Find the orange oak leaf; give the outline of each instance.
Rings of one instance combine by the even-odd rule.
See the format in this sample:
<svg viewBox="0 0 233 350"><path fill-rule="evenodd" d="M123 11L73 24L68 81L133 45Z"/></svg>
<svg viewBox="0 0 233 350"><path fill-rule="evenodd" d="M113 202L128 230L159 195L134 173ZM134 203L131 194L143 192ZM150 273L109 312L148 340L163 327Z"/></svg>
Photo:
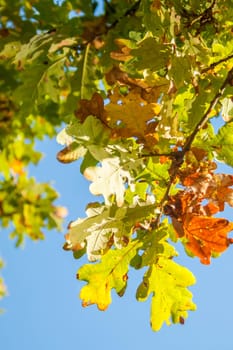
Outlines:
<svg viewBox="0 0 233 350"><path fill-rule="evenodd" d="M188 214L184 219L184 223L174 222L178 219L172 219L175 229L179 237L185 237L186 241L186 248L196 256L200 257L200 262L204 264L210 264L210 260L211 256L215 253L222 253L227 249L229 245L233 243L233 239L227 237L228 233L233 230L233 222L229 222L227 219L209 217L197 215Z"/></svg>
<svg viewBox="0 0 233 350"><path fill-rule="evenodd" d="M227 236L229 232L233 230L233 222L229 222L228 220L221 218L216 218L202 214L209 210L210 215L218 211L218 206L213 205L212 202L203 207L201 205L199 200L194 193L188 192L180 192L178 195L174 196L172 204L167 206L167 215L171 216L173 226L179 238L184 238L184 244L188 250L194 255L200 258L201 263L206 264L210 264L210 259L214 254L222 253L227 249L229 245L233 243L233 238L228 238Z"/></svg>

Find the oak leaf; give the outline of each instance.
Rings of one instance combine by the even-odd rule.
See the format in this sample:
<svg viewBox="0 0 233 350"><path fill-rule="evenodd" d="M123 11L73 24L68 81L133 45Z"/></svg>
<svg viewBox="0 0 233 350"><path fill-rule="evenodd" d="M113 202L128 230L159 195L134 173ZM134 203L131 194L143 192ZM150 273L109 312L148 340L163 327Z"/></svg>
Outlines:
<svg viewBox="0 0 233 350"><path fill-rule="evenodd" d="M228 233L233 230L233 223L225 219L201 215L203 209L200 204L191 193L183 193L179 194L176 202L174 212L167 214L171 215L173 226L179 238L184 238L184 243L186 247L191 253L200 258L201 263L206 264L210 264L210 259L214 254L223 252L227 249L229 245L233 243L233 239L227 237Z"/></svg>
<svg viewBox="0 0 233 350"><path fill-rule="evenodd" d="M213 174L210 170L206 171L197 171L189 175L183 179L183 184L191 190L195 197L201 199L208 199L209 203L204 207L208 210L212 204L211 212L214 213L224 210L225 203L228 203L228 205L233 206L233 189L229 187L233 185L233 175L227 174ZM212 212L212 208L213 210L215 205L215 210Z"/></svg>
<svg viewBox="0 0 233 350"><path fill-rule="evenodd" d="M125 96L118 93L115 88L113 93L109 97L111 102L105 106L105 110L107 113L107 122L109 126L113 129L115 134L122 137L133 137L131 136L144 138L147 127L148 122L152 120L155 117L159 115L161 107L158 103L147 103L141 96L138 92L134 90L130 92Z"/></svg>
<svg viewBox="0 0 233 350"><path fill-rule="evenodd" d="M105 204L110 205L110 196L115 194L117 204L119 207L123 205L124 201L125 185L126 181L131 187L133 180L129 172L124 170L121 166L119 158L115 157L116 158L107 158L103 160L101 166L91 167L86 168L84 172L84 176L93 183L90 186L90 192L95 195L103 195L105 202Z"/></svg>
<svg viewBox="0 0 233 350"><path fill-rule="evenodd" d="M97 305L98 309L102 311L106 310L111 302L111 289L115 289L119 296L123 296L127 283L127 274L130 262L136 253L137 249L141 246L142 242L136 241L131 241L127 247L120 249L110 250L105 254L100 262L94 265L92 264L87 264L81 267L78 272L77 277L79 280L83 280L88 283L81 289L80 296L82 300L82 305L85 307L93 304Z"/></svg>
<svg viewBox="0 0 233 350"><path fill-rule="evenodd" d="M75 112L76 117L82 122L89 116L91 115L96 117L102 120L105 112L104 109L104 103L102 98L100 94L96 93L95 92L90 100L86 99L81 99L79 103L79 108Z"/></svg>
<svg viewBox="0 0 233 350"><path fill-rule="evenodd" d="M75 142L72 142L72 143L57 153L57 157L56 155L57 160L58 160L63 163L70 163L82 157L86 154L87 151L86 148L79 144Z"/></svg>
<svg viewBox="0 0 233 350"><path fill-rule="evenodd" d="M229 245L233 243L233 239L226 237L228 233L233 230L233 222L229 222L228 220L219 218L211 218L199 216L193 216L185 228L186 239L187 237L189 242L185 245L189 250L199 257L201 262L204 264L210 264L210 257L215 253L222 253L227 249Z"/></svg>
<svg viewBox="0 0 233 350"><path fill-rule="evenodd" d="M195 305L192 301L192 293L186 288L195 283L195 278L191 272L186 268L174 262L173 260L162 257L160 257L157 262L158 263L152 265L145 274L142 281L137 290L137 299L140 301L145 301L152 293L151 310L151 315L150 320L152 329L156 331L160 330L164 322L169 325L172 323L182 323L187 316L187 311L196 309Z"/></svg>

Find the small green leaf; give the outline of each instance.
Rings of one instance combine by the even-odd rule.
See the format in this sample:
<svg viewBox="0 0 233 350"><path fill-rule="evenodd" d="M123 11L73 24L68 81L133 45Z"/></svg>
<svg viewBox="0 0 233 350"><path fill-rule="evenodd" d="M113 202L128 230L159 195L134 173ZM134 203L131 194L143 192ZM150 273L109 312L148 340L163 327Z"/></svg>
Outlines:
<svg viewBox="0 0 233 350"><path fill-rule="evenodd" d="M218 133L215 138L213 143L212 143L214 151L218 160L222 161L231 166L233 166L233 123L229 122L219 129Z"/></svg>
<svg viewBox="0 0 233 350"><path fill-rule="evenodd" d="M169 56L171 49L170 45L159 44L154 38L150 37L141 41L138 48L131 50L130 54L131 54L135 57L132 62L129 61L128 65L132 64L136 69L140 70L149 69L156 71L158 71L165 68L169 61Z"/></svg>
<svg viewBox="0 0 233 350"><path fill-rule="evenodd" d="M73 137L76 141L81 143L85 145L106 145L109 140L109 133L99 119L93 116L88 116L85 120L83 124L82 124L77 121L74 122L76 123L71 123L67 128L66 130L67 134Z"/></svg>

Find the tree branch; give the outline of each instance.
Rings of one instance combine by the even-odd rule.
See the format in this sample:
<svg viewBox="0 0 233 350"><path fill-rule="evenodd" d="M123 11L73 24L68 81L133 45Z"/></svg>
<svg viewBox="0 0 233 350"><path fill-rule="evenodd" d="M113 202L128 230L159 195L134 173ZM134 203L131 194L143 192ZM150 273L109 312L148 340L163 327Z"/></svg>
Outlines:
<svg viewBox="0 0 233 350"><path fill-rule="evenodd" d="M210 66L205 68L202 71L201 69L201 73L205 73L210 70L214 68L220 64L226 62L231 59L233 58L233 54L232 54L228 56L224 58L223 58L220 60L211 64Z"/></svg>
<svg viewBox="0 0 233 350"><path fill-rule="evenodd" d="M199 131L199 130L203 128L209 118L209 114L218 102L220 98L223 94L225 89L228 84L232 84L233 76L233 67L228 73L226 78L222 84L219 90L215 95L210 103L208 108L201 119L198 123L193 131L187 139L184 145L183 150L183 155L188 151L189 151L193 141L196 135Z"/></svg>
<svg viewBox="0 0 233 350"><path fill-rule="evenodd" d="M212 17L212 12L214 5L215 7L216 0L213 0L212 4L198 16L192 21L190 25L192 26L195 23L199 21L201 25L205 24L207 22L211 21Z"/></svg>
<svg viewBox="0 0 233 350"><path fill-rule="evenodd" d="M109 31L115 28L118 23L124 18L128 16L134 16L140 5L141 1L142 0L138 0L138 1L125 11L122 16L118 18L112 23L107 26L107 16L106 12L104 16L102 16L106 19L105 23L105 27L103 31L99 33L94 33L92 37L89 39L80 43L81 44L76 45L72 47L75 50L82 50L89 44L90 44L96 39L102 36L103 35L107 35ZM109 5L107 1L104 3ZM112 9L112 14L113 12L113 7Z"/></svg>
<svg viewBox="0 0 233 350"><path fill-rule="evenodd" d="M172 163L170 169L170 179L163 197L160 203L160 212L157 216L155 220L152 224L153 228L158 228L160 221L164 211L164 207L166 203L169 199L169 195L171 187L175 180L177 175L177 172L180 168L184 161L184 156L190 149L195 137L199 130L203 128L209 118L209 114L218 102L220 98L223 94L225 89L228 84L233 85L233 67L228 73L226 78L222 84L219 90L215 95L210 103L208 108L201 119L197 124L193 131L187 139L182 150L176 152L172 152L170 156L172 156Z"/></svg>

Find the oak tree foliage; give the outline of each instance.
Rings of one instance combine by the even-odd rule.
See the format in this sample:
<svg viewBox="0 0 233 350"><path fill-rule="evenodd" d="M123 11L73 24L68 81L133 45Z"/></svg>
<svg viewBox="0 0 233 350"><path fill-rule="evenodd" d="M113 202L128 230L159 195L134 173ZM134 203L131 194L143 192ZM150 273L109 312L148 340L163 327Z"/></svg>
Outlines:
<svg viewBox="0 0 233 350"><path fill-rule="evenodd" d="M57 134L57 140L63 147L56 156L60 162L67 163L82 159L80 171L90 183L90 192L100 200L86 205L86 217L70 222L63 249L71 250L76 260L85 255L89 261L78 270L77 278L86 282L79 293L84 307L95 303L100 310L106 310L111 302L112 288L122 297L127 287L129 269L144 269L145 273L136 291L137 301L143 301L151 297L151 328L158 331L164 323L183 323L189 311L196 309L189 287L195 283L195 276L185 267L180 265L176 245L181 241L187 254L200 260L201 264L210 264L212 258L221 255L233 242L230 233L233 229L233 223L223 218L225 206L233 206L233 175L218 172L218 162L233 166L233 0L190 1L148 0L103 1L1 0L0 49L0 135L0 207L2 227L13 223L12 236L17 238L17 244L21 243L25 234L34 239L43 239L42 228L58 227L61 213L54 203L57 193L47 184L40 184L27 176L26 167L30 162L37 163L41 155L33 149L35 140L54 136L63 121L67 126Z"/></svg>

